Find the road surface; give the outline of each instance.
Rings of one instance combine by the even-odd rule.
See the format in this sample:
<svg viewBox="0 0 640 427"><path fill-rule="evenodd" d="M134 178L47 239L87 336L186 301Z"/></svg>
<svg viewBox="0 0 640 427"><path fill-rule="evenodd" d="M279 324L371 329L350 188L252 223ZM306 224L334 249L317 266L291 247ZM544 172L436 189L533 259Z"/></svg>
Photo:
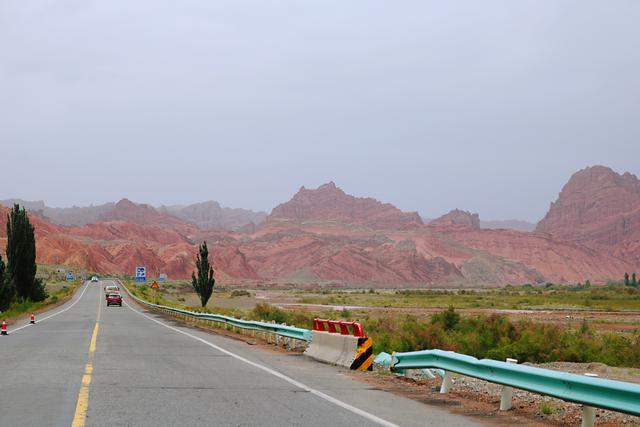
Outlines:
<svg viewBox="0 0 640 427"><path fill-rule="evenodd" d="M35 326L15 325L8 336L0 337L0 426L192 426L203 425L266 426L307 425L312 426L399 425L406 426L445 425L449 427L474 425L475 421L389 393L374 389L345 375L344 371L298 356L269 351L229 338L186 327L144 309L126 297L124 307L106 307L102 290L107 282L85 284L68 303L39 316L41 320Z"/></svg>

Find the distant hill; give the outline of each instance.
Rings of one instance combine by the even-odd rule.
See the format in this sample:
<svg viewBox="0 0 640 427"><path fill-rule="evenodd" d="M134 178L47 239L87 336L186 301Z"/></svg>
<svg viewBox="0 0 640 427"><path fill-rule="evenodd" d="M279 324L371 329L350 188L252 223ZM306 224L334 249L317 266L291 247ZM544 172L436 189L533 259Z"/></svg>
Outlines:
<svg viewBox="0 0 640 427"><path fill-rule="evenodd" d="M521 220L511 219L513 220L480 220L480 228L485 229L508 229L526 232L531 232L535 230L536 224Z"/></svg>
<svg viewBox="0 0 640 427"><path fill-rule="evenodd" d="M43 211L46 207L44 201L28 201L21 199L8 199L4 200L0 200L0 205L11 208L14 204L18 204L24 207L28 210L35 211Z"/></svg>
<svg viewBox="0 0 640 427"><path fill-rule="evenodd" d="M486 220L480 219L479 223L480 229L500 229L513 230L525 232L530 232L534 231L536 227L536 223L531 223L527 221L514 219L508 220ZM429 224L435 220L431 218L422 217L422 219L425 224Z"/></svg>
<svg viewBox="0 0 640 427"><path fill-rule="evenodd" d="M209 201L188 205L161 206L159 210L194 224L200 228L205 229L214 229L239 230L249 226L253 226L258 225L265 221L267 214L264 212L257 212L245 209L222 207L217 201Z"/></svg>
<svg viewBox="0 0 640 427"><path fill-rule="evenodd" d="M480 229L480 221L478 213L472 213L458 209L455 209L440 217L429 222L429 226L438 227L446 227L450 226L457 227L466 227L474 229Z"/></svg>
<svg viewBox="0 0 640 427"><path fill-rule="evenodd" d="M264 212L256 212L244 209L221 207L218 202L212 201L181 206L162 206L157 208L144 204L137 204L125 199L115 203L109 203L79 207L55 208L46 206L45 201L28 201L20 199L0 200L0 206L11 207L16 203L58 225L69 226L81 226L102 221L128 221L144 225L160 224L170 222L172 218L188 222L202 229L217 229L230 230L251 229L263 222L268 215Z"/></svg>
<svg viewBox="0 0 640 427"><path fill-rule="evenodd" d="M44 201L27 201L19 199L0 200L0 205L10 207L17 203L29 210L47 218L53 223L66 226L75 226L88 224L97 222L101 217L114 208L115 203L108 203L94 206L78 207L76 206L64 208L56 208L46 206Z"/></svg>

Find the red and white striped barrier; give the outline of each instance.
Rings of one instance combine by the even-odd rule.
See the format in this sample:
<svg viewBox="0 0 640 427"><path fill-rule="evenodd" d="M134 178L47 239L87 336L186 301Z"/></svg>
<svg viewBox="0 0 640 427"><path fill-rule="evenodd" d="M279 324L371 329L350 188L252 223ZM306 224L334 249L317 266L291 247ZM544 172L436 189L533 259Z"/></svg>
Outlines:
<svg viewBox="0 0 640 427"><path fill-rule="evenodd" d="M338 333L338 332L342 335L351 335L357 337L366 337L363 327L360 323L356 322L351 322L328 320L317 318L313 320L313 331L324 331L332 333Z"/></svg>

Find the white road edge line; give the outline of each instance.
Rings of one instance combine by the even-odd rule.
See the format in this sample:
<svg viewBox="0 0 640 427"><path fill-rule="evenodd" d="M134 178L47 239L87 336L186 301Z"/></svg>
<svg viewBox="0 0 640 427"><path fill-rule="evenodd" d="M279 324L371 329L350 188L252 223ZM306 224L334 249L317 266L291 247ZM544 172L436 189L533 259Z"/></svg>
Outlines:
<svg viewBox="0 0 640 427"><path fill-rule="evenodd" d="M201 338L166 324L151 317L142 312L135 309L125 301L124 302L128 308L144 317L169 329L187 336L234 358L262 370L283 380L301 389L311 393L327 401L365 418L380 425L388 427L398 427L397 425L376 416L370 413L350 405L313 388L306 385L268 367L247 359L209 342Z"/></svg>
<svg viewBox="0 0 640 427"><path fill-rule="evenodd" d="M51 318L67 311L78 303L82 297L89 286L90 282L85 283L85 287L77 299L67 307L61 310L43 318L37 321L39 323ZM8 332L9 335L30 326L34 326L30 323L24 325L13 329Z"/></svg>

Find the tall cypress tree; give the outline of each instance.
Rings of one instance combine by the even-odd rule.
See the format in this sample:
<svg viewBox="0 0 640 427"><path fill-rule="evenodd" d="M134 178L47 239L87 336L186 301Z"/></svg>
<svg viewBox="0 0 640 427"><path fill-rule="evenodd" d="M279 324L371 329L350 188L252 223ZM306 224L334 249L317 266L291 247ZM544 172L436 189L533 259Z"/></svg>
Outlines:
<svg viewBox="0 0 640 427"><path fill-rule="evenodd" d="M628 286L630 285L629 276L629 275L626 271L624 274L624 283L627 287Z"/></svg>
<svg viewBox="0 0 640 427"><path fill-rule="evenodd" d="M638 284L636 273L634 273L636 272L632 273L631 285L633 286L637 286Z"/></svg>
<svg viewBox="0 0 640 427"><path fill-rule="evenodd" d="M208 250L206 242L204 242L199 248L199 253L196 260L196 265L198 272L197 278L194 272L192 272L192 286L200 298L202 307L205 307L212 294L215 285L214 272L213 268L210 266L208 258Z"/></svg>
<svg viewBox="0 0 640 427"><path fill-rule="evenodd" d="M15 290L11 281L10 281L5 273L6 271L6 267L1 255L0 257L0 311L6 310L10 305L12 301L15 294Z"/></svg>
<svg viewBox="0 0 640 427"><path fill-rule="evenodd" d="M17 296L20 301L30 300L35 301L41 301L47 298L47 294L41 279L35 278L37 269L36 262L36 253L34 229L30 222L25 209L15 204L8 217L7 224L7 245L6 249L7 261L7 272L14 288Z"/></svg>

